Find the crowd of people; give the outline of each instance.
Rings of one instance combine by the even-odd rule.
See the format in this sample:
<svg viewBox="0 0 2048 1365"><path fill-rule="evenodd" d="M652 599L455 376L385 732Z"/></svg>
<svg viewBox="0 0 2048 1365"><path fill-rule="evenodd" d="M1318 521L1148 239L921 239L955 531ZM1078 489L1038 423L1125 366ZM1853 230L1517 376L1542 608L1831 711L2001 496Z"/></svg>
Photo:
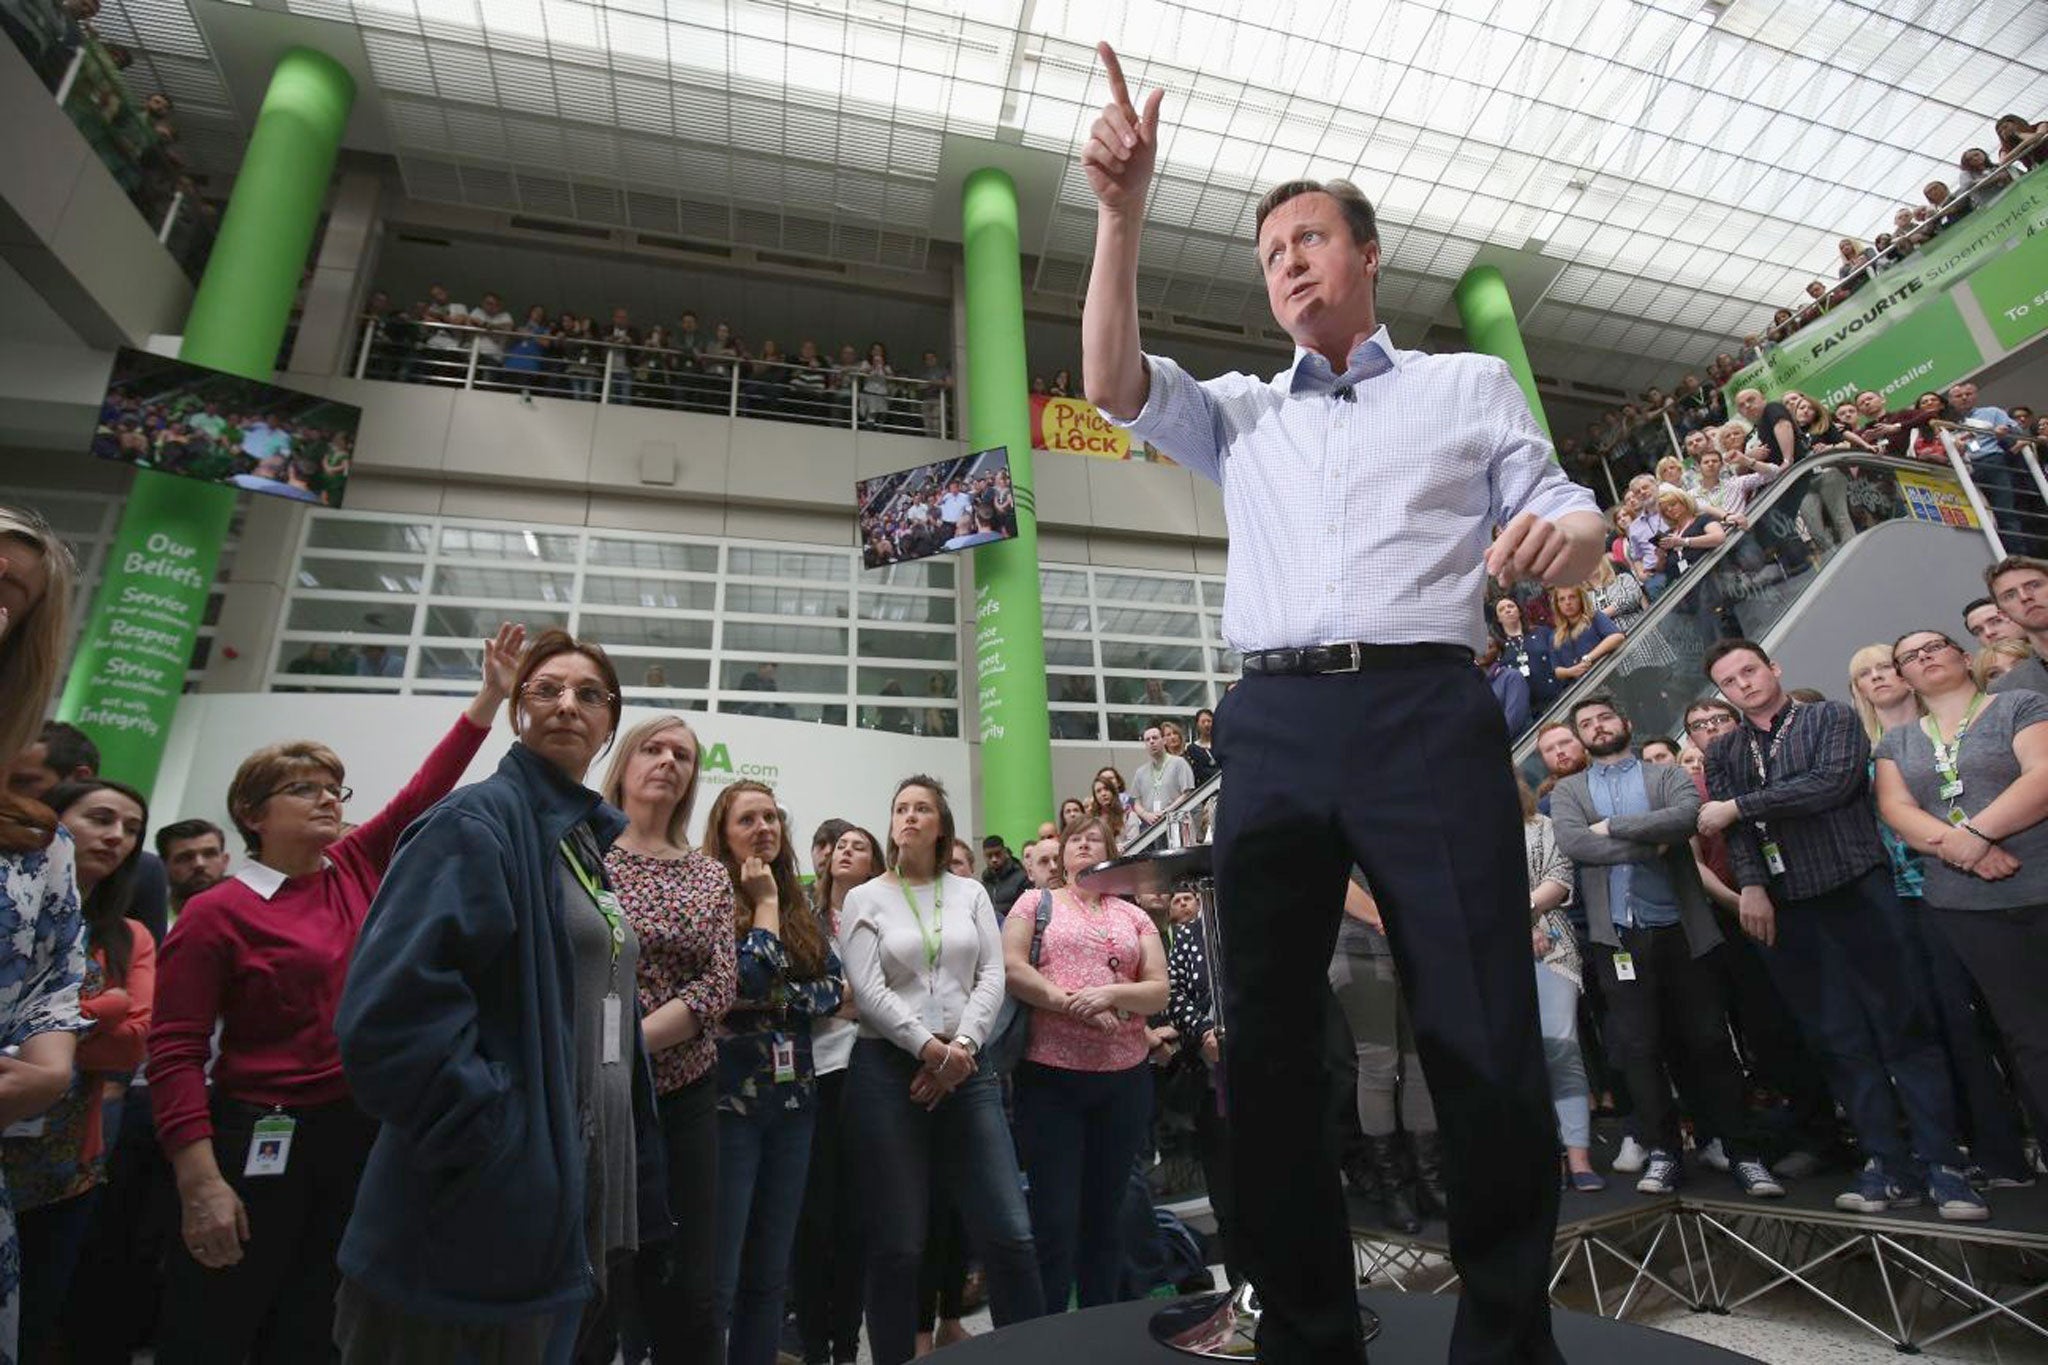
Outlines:
<svg viewBox="0 0 2048 1365"><path fill-rule="evenodd" d="M1751 530L1751 509L1787 471L1818 455L1859 452L1949 466L1942 430L1949 426L2008 548L2038 553L2048 542L2048 512L2023 462L2021 448L2048 444L2048 416L2021 404L2008 409L1983 401L1975 382L1964 380L1919 394L1912 405L1890 412L1881 395L1869 390L1830 409L1798 390L1770 398L1757 388L1739 391L1734 415L1719 411L1719 390L1698 390L1709 402L1688 406L1682 422L1684 455L1668 454L1629 478L1607 515L1613 534L1608 558L1586 584L1545 590L1532 582L1495 586L1488 607L1491 647L1482 660L1513 733L1522 734L1603 657L1625 648L1625 638L1655 600L1678 585L1734 533ZM1878 518L1872 509L1891 507L1896 497L1882 471L1834 467L1813 472L1781 522L1783 533L1738 538L1733 553L1740 584L1751 587L1783 580L1817 566ZM1711 585L1688 613L1702 649L1715 638L1744 636L1740 594ZM1667 630L1637 650L1625 672L1653 682L1676 661Z"/></svg>
<svg viewBox="0 0 2048 1365"><path fill-rule="evenodd" d="M121 382L118 376L100 407L91 447L93 455L156 470L324 506L339 506L350 474L354 431L303 421L290 411L251 409L210 399L200 392L175 386L160 392L147 391L153 386Z"/></svg>
<svg viewBox="0 0 2048 1365"><path fill-rule="evenodd" d="M1996 153L1974 146L1961 154L1955 190L1942 181L1930 181L1921 191L1925 203L1898 209L1888 230L1876 233L1869 246L1850 236L1840 240L1835 285L1813 281L1798 305L1778 309L1765 329L1745 336L1739 348L1718 352L1701 371L1686 372L1671 389L1654 386L1589 422L1582 432L1560 435L1557 453L1574 478L1608 501L1633 474L1650 470L1692 431L1727 422L1723 389L1738 373L1796 331L1843 302L1872 279L1925 247L1937 235L1986 201L1988 196L2048 160L2048 122L2035 123L2013 113L1995 120ZM1610 494L1604 467L1612 474L1614 493Z"/></svg>
<svg viewBox="0 0 2048 1365"><path fill-rule="evenodd" d="M979 455L860 482L856 489L858 527L865 567L872 569L1016 537L1018 530L1014 489L1007 463L999 463L992 471L983 464L987 457Z"/></svg>
<svg viewBox="0 0 2048 1365"><path fill-rule="evenodd" d="M952 372L936 350L924 350L914 368L896 368L884 343L873 340L864 352L848 341L829 359L811 337L788 352L772 337L751 342L722 319L705 329L694 312L684 309L674 326L660 322L642 326L624 306L602 318L534 304L516 317L497 294L486 292L476 304L457 303L444 285L435 282L424 299L399 307L384 290L371 294L357 344L363 377L407 382L447 383L581 400L791 420L933 436L958 432L951 413Z"/></svg>

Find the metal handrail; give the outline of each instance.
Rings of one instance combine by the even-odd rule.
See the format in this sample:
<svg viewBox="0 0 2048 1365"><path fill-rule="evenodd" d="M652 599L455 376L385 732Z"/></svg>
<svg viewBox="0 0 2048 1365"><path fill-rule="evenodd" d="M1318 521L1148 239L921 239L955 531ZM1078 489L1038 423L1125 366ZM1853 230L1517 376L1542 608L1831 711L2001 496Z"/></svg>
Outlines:
<svg viewBox="0 0 2048 1365"><path fill-rule="evenodd" d="M1220 769L1210 778L1182 796L1128 846L1119 856L1125 856L1150 850L1169 840L1172 825L1192 815L1199 819L1221 792L1222 773ZM1207 821L1203 821L1205 837L1197 842L1206 842Z"/></svg>
<svg viewBox="0 0 2048 1365"><path fill-rule="evenodd" d="M1884 468L1925 474L1936 466L1927 461L1855 452L1839 452L1801 460L1775 480L1743 516L1753 524L1783 501L1805 496L1809 477L1833 468L1849 466ZM1610 681L1629 653L1627 644L1600 660L1593 669L1573 683L1513 744L1513 758L1518 767L1534 755L1537 736L1546 725L1570 714L1570 708L1583 698L1608 690ZM1739 529L1706 555L1642 614L1624 633L1628 639L1648 634L1673 613L1700 583L1710 581L1714 569L1742 543L1749 532ZM1958 476L1995 557L2002 557L2003 549L1990 512L1970 475L1968 464L1949 438L1949 469Z"/></svg>

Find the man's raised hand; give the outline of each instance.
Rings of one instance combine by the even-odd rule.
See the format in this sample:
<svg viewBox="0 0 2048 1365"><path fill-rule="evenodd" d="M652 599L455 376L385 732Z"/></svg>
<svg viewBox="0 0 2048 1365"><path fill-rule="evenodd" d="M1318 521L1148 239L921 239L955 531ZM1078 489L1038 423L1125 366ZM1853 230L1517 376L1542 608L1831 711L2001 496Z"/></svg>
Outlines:
<svg viewBox="0 0 2048 1365"><path fill-rule="evenodd" d="M1133 102L1117 56L1106 41L1097 45L1110 81L1111 101L1103 107L1082 150L1081 162L1101 207L1120 213L1141 209L1152 177L1156 157L1160 108L1164 90L1155 89L1147 96L1142 114Z"/></svg>

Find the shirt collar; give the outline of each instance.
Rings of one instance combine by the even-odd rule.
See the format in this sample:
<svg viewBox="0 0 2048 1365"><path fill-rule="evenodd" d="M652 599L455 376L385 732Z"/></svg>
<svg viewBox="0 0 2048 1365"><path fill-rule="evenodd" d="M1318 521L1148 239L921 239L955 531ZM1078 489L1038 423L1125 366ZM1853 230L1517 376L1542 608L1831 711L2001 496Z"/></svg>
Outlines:
<svg viewBox="0 0 2048 1365"><path fill-rule="evenodd" d="M1382 324L1350 352L1345 373L1334 376L1328 361L1319 353L1297 345L1293 364L1286 373L1288 392L1297 393L1307 390L1329 392L1341 386L1354 386L1366 380L1402 368L1399 354L1392 345L1387 328Z"/></svg>
<svg viewBox="0 0 2048 1365"><path fill-rule="evenodd" d="M289 879L286 874L259 862L252 861L234 874L234 879L249 887L266 902L272 900ZM334 865L323 855L321 866L323 871Z"/></svg>
<svg viewBox="0 0 2048 1365"><path fill-rule="evenodd" d="M1625 775L1640 765L1640 761L1632 752L1618 761L1610 763L1595 760L1589 765L1597 772L1602 772L1611 780Z"/></svg>

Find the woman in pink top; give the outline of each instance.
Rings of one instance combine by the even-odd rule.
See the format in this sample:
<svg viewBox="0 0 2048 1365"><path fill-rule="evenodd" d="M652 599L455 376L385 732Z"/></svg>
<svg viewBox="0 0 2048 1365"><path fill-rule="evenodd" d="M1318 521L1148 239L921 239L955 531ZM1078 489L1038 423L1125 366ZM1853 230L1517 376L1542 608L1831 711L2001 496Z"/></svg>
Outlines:
<svg viewBox="0 0 2048 1365"><path fill-rule="evenodd" d="M228 792L229 813L248 845L249 861L237 875L190 900L161 949L149 1049L149 1088L159 1139L175 1171L183 1234L169 1252L155 1360L164 1365L325 1361L332 1353L337 1251L377 1125L354 1106L343 1071L333 1021L356 938L404 829L453 789L482 745L516 681L525 628L508 625L483 646L483 686L416 774L385 808L344 834L343 805L349 795L340 758L324 745L304 742L269 746L244 760ZM218 1050L207 1072L217 1020Z"/></svg>
<svg viewBox="0 0 2048 1365"><path fill-rule="evenodd" d="M1166 1008L1168 987L1163 947L1151 918L1131 902L1064 886L1052 892L1052 907L1035 968L1030 961L1036 913L1012 913L1003 932L1009 994L1032 1009L1029 1047L1016 1075L1016 1121L1021 1161L1029 1177L1029 1206L1046 1306L1064 1306L1075 1287L1082 1308L1117 1302L1124 1248L1119 1216L1129 1176L1147 1138L1153 1105L1145 1018ZM1067 879L1112 856L1112 833L1099 816L1070 823L1060 837L1060 860Z"/></svg>

